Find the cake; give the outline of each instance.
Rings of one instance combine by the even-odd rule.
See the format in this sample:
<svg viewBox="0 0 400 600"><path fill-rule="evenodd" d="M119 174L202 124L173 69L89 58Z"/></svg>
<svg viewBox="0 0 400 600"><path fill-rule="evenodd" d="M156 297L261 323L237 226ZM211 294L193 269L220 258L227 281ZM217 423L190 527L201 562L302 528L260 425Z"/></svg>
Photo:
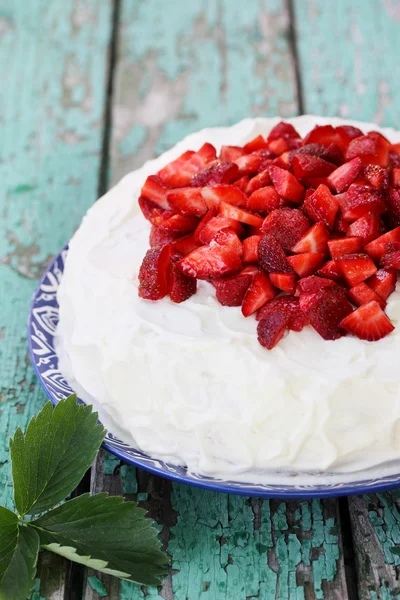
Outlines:
<svg viewBox="0 0 400 600"><path fill-rule="evenodd" d="M229 128L210 128L188 136L169 151L127 176L91 208L71 241L58 296L60 318L56 338L60 369L81 398L95 405L105 426L121 439L149 455L205 475L254 482L297 476L296 482L356 480L372 473L386 474L400 467L400 380L395 363L400 350L400 295L395 289L400 258L400 133L368 124L305 115L280 123L281 119L247 119ZM282 238L282 213L289 224ZM215 217L225 219L224 227L215 227ZM288 133L294 128L302 138Z"/></svg>

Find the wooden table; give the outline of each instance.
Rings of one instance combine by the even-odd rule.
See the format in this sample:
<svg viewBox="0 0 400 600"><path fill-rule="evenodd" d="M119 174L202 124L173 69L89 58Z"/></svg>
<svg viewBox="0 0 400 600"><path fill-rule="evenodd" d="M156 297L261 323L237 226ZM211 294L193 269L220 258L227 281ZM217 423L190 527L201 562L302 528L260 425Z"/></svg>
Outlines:
<svg viewBox="0 0 400 600"><path fill-rule="evenodd" d="M122 175L170 147L183 136L204 126L229 125L246 116L304 113L347 116L400 127L400 4L398 0L0 0L0 183L1 189L0 286L0 428L13 434L17 425L24 426L46 401L27 358L26 323L30 297L47 262L72 234L90 204ZM136 600L147 597L181 600L372 599L400 598L399 559L390 550L400 539L399 495L391 493L337 500L291 502L257 500L208 492L162 480L127 466L103 452L80 489L105 490L139 499L160 524L161 534L172 560L172 571L159 591L84 572L53 555L42 554L33 600L86 599ZM7 437L0 444L0 503L11 505L12 494Z"/></svg>

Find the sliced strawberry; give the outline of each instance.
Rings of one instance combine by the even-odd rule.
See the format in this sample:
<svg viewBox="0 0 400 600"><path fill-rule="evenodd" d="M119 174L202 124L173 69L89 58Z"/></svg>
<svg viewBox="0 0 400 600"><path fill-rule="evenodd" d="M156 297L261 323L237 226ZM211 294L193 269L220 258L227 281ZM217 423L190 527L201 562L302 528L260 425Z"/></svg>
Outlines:
<svg viewBox="0 0 400 600"><path fill-rule="evenodd" d="M181 184L181 175L180 173L183 166L194 154L194 151L185 151L181 156L170 163L160 170L157 174L163 182L170 186L175 187L187 184L189 180ZM182 177L185 179L185 176Z"/></svg>
<svg viewBox="0 0 400 600"><path fill-rule="evenodd" d="M267 216L262 225L262 229L265 233L272 234L281 245L284 250L290 251L293 247L305 234L309 229L309 222L303 213L297 209L282 208L278 210L274 210Z"/></svg>
<svg viewBox="0 0 400 600"><path fill-rule="evenodd" d="M278 156L288 151L289 150L289 146L288 141L283 138L278 138L280 139L273 140L269 142L268 147L272 152Z"/></svg>
<svg viewBox="0 0 400 600"><path fill-rule="evenodd" d="M333 143L336 144L343 150L343 146L347 146L343 142L343 138L341 134L331 125L327 125L319 126L317 125L310 131L304 139L304 145L311 144L321 144L327 146Z"/></svg>
<svg viewBox="0 0 400 600"><path fill-rule="evenodd" d="M380 217L377 215L372 213L368 213L350 224L347 234L349 236L354 236L362 238L364 245L375 239L379 236L380 232ZM351 252L355 252L352 249Z"/></svg>
<svg viewBox="0 0 400 600"><path fill-rule="evenodd" d="M239 173L239 169L235 163L228 161L215 160L211 163L209 163L207 167L192 177L190 185L194 187L203 187L218 184L229 184L237 178Z"/></svg>
<svg viewBox="0 0 400 600"><path fill-rule="evenodd" d="M170 206L167 199L167 194L169 187L165 185L163 181L159 176L155 175L150 175L146 180L142 188L141 193L142 196L153 202L158 206L164 209L168 210Z"/></svg>
<svg viewBox="0 0 400 600"><path fill-rule="evenodd" d="M387 202L389 221L391 228L400 226L400 189L390 188L389 191L389 195L385 198L387 198Z"/></svg>
<svg viewBox="0 0 400 600"><path fill-rule="evenodd" d="M328 162L338 166L344 162L344 158L342 152L340 148L337 144L330 144L329 146L321 145L323 144L312 143L303 146L297 149L291 151L290 156L290 163L294 156L301 154L305 154L314 156L323 159Z"/></svg>
<svg viewBox="0 0 400 600"><path fill-rule="evenodd" d="M318 270L322 265L324 261L324 254L316 253L307 253L303 254L299 254L287 257L287 260L299 277L306 277L312 274Z"/></svg>
<svg viewBox="0 0 400 600"><path fill-rule="evenodd" d="M323 221L329 229L333 229L337 212L339 208L339 204L326 185L318 185L318 187L313 194L307 196L304 203L304 210L313 222L318 222Z"/></svg>
<svg viewBox="0 0 400 600"><path fill-rule="evenodd" d="M336 132L342 137L343 143L347 146L349 142L353 139L354 139L363 135L363 132L358 128L353 126L347 125L344 125L336 127Z"/></svg>
<svg viewBox="0 0 400 600"><path fill-rule="evenodd" d="M242 191L247 193L247 191L246 191L249 184L250 180L249 176L245 175L235 181L234 184L237 187Z"/></svg>
<svg viewBox="0 0 400 600"><path fill-rule="evenodd" d="M200 234L201 232L210 221L210 220L218 214L218 211L216 207L213 207L209 209L206 213L201 219L196 228L194 232L194 237L196 241L200 242ZM213 236L209 239L211 240Z"/></svg>
<svg viewBox="0 0 400 600"><path fill-rule="evenodd" d="M326 287L314 293L304 295L304 297L300 296L300 307L308 318L310 323L323 339L328 340L334 340L340 338L344 333L342 326L343 319L352 312L352 308L346 297L344 290L338 286Z"/></svg>
<svg viewBox="0 0 400 600"><path fill-rule="evenodd" d="M287 260L284 250L280 244L272 234L265 234L260 240L258 248L258 262L262 269L269 273L292 273L293 271Z"/></svg>
<svg viewBox="0 0 400 600"><path fill-rule="evenodd" d="M269 167L259 173L250 180L245 190L247 194L251 195L254 192L259 189L272 184L272 182L269 171Z"/></svg>
<svg viewBox="0 0 400 600"><path fill-rule="evenodd" d="M264 138L260 135L258 135L253 139L245 144L243 148L246 154L247 153L251 153L258 150L268 148L268 145Z"/></svg>
<svg viewBox="0 0 400 600"><path fill-rule="evenodd" d="M279 195L285 199L295 203L301 203L304 197L305 191L303 187L294 176L293 174L279 167L274 166L270 168L270 174L274 186Z"/></svg>
<svg viewBox="0 0 400 600"><path fill-rule="evenodd" d="M195 233L191 233L191 234L181 237L172 243L173 248L183 256L185 256L197 248L201 245L197 239Z"/></svg>
<svg viewBox="0 0 400 600"><path fill-rule="evenodd" d="M275 313L283 314L286 317L287 327L291 330L300 332L307 323L307 319L306 318L300 309L299 299L289 295L283 295L285 296L280 296L266 303L259 311L256 318L258 322L264 319L270 314Z"/></svg>
<svg viewBox="0 0 400 600"><path fill-rule="evenodd" d="M393 145L389 150L389 163L388 167L392 169L395 168L400 168L400 153L396 153L393 149ZM399 144L396 145L399 146Z"/></svg>
<svg viewBox="0 0 400 600"><path fill-rule="evenodd" d="M357 177L360 171L362 166L362 161L357 157L352 160L343 164L336 169L329 175L328 179L328 183L331 188L338 193L341 193L348 189L348 188L354 181Z"/></svg>
<svg viewBox="0 0 400 600"><path fill-rule="evenodd" d="M397 272L393 269L379 269L371 278L367 280L369 287L377 293L383 300L387 300L387 299L395 289L397 280Z"/></svg>
<svg viewBox="0 0 400 600"><path fill-rule="evenodd" d="M381 307L385 309L386 303L367 283L363 282L347 291L349 298L352 302L358 306L374 301L378 302Z"/></svg>
<svg viewBox="0 0 400 600"><path fill-rule="evenodd" d="M243 147L235 146L229 146L223 145L221 148L220 155L220 159L223 161L227 161L232 162L234 161L241 156L245 154Z"/></svg>
<svg viewBox="0 0 400 600"><path fill-rule="evenodd" d="M380 266L388 269L391 268L400 269L400 242L391 242L386 244L385 245L385 252L380 261Z"/></svg>
<svg viewBox="0 0 400 600"><path fill-rule="evenodd" d="M347 192L338 197L343 217L346 221L352 222L363 216L369 212L379 215L386 211L386 205L382 196L377 190L366 186L359 186L352 184L349 188Z"/></svg>
<svg viewBox="0 0 400 600"><path fill-rule="evenodd" d="M262 237L258 235L254 235L247 238L243 241L243 262L248 263L256 263L258 259L258 246L261 238Z"/></svg>
<svg viewBox="0 0 400 600"><path fill-rule="evenodd" d="M338 233L339 234L347 234L350 224L341 217L339 212L336 219L334 227L334 232ZM337 195L336 198L337 200Z"/></svg>
<svg viewBox="0 0 400 600"><path fill-rule="evenodd" d="M316 156L304 154L298 154L293 157L291 162L293 173L297 179L308 177L326 177L335 170L335 165L323 159Z"/></svg>
<svg viewBox="0 0 400 600"><path fill-rule="evenodd" d="M313 275L300 280L297 287L300 294L309 293L315 293L322 289L327 287L329 288L333 287L337 287L336 283L330 279Z"/></svg>
<svg viewBox="0 0 400 600"><path fill-rule="evenodd" d="M331 236L324 223L320 222L312 226L308 231L296 244L292 249L293 252L297 254L306 253L316 253L314 252L325 254L327 250L327 242Z"/></svg>
<svg viewBox="0 0 400 600"><path fill-rule="evenodd" d="M327 261L323 267L317 271L318 275L332 280L336 282L340 282L343 277L342 272L340 268L339 262L336 260L330 260L332 261Z"/></svg>
<svg viewBox="0 0 400 600"><path fill-rule="evenodd" d="M363 241L361 237L345 237L347 238L333 239L328 241L328 248L333 260L337 260L341 258L347 254L352 254L357 253L361 251L363 247Z"/></svg>
<svg viewBox="0 0 400 600"><path fill-rule="evenodd" d="M253 279L253 275L242 270L242 271L232 276L214 280L213 283L216 289L216 299L224 306L241 306L245 295Z"/></svg>
<svg viewBox="0 0 400 600"><path fill-rule="evenodd" d="M178 253L173 253L171 257L170 271L168 285L168 293L173 303L180 303L186 300L194 294L196 293L197 287L197 280L194 278L183 274L177 267L177 262L183 257Z"/></svg>
<svg viewBox="0 0 400 600"><path fill-rule="evenodd" d="M247 200L247 209L251 211L256 212L264 216L273 210L278 208L281 204L281 199L279 195L273 186L266 186L255 191L251 195Z"/></svg>
<svg viewBox="0 0 400 600"><path fill-rule="evenodd" d="M255 153L244 155L234 160L239 169L239 175L250 175L257 172L264 160L262 155Z"/></svg>
<svg viewBox="0 0 400 600"><path fill-rule="evenodd" d="M197 218L193 216L187 216L174 213L170 211L164 211L160 214L153 214L151 218L150 217L150 222L157 227L176 232L184 233L188 233L194 231L199 222Z"/></svg>
<svg viewBox="0 0 400 600"><path fill-rule="evenodd" d="M374 260L379 261L385 253L385 244L392 242L400 242L400 226L382 235L365 246L364 251Z"/></svg>
<svg viewBox="0 0 400 600"><path fill-rule="evenodd" d="M254 277L247 291L242 304L242 314L246 317L250 316L276 295L276 291L273 286L267 274L259 271Z"/></svg>
<svg viewBox="0 0 400 600"><path fill-rule="evenodd" d="M287 324L287 318L282 314L276 312L268 315L264 319L259 322L257 328L258 340L261 345L269 350L271 350L282 338L286 330Z"/></svg>
<svg viewBox="0 0 400 600"><path fill-rule="evenodd" d="M242 257L242 245L234 230L228 227L219 231L211 242L209 246L203 246L193 251L177 263L180 270L186 275L200 279L212 279L232 274L240 270L242 266L241 255Z"/></svg>
<svg viewBox="0 0 400 600"><path fill-rule="evenodd" d="M392 172L392 183L393 187L398 188L400 188L400 168L394 168Z"/></svg>
<svg viewBox="0 0 400 600"><path fill-rule="evenodd" d="M140 297L149 300L158 300L166 296L168 292L168 281L170 270L171 247L166 245L161 247L149 249L146 253L141 265L139 272L139 288L138 292Z"/></svg>
<svg viewBox="0 0 400 600"><path fill-rule="evenodd" d="M273 160L271 165L270 163L269 165L269 161L263 161L265 162L261 165L260 170L274 166L281 168L287 171L290 171L290 152L288 151L282 154L278 157Z"/></svg>
<svg viewBox="0 0 400 600"><path fill-rule="evenodd" d="M291 124L285 122L281 122L274 126L268 135L267 140L268 142L282 138L286 140L294 138L300 138L300 136L296 130Z"/></svg>
<svg viewBox="0 0 400 600"><path fill-rule="evenodd" d="M350 287L353 287L364 281L369 277L376 273L377 269L376 266L368 255L358 253L356 254L348 254L340 259L340 267L346 281Z"/></svg>
<svg viewBox="0 0 400 600"><path fill-rule="evenodd" d="M235 220L245 224L250 225L257 227L261 227L263 223L263 217L254 214L242 209L237 206L234 206L225 202L221 202L219 209L221 216Z"/></svg>
<svg viewBox="0 0 400 600"><path fill-rule="evenodd" d="M373 301L361 306L350 315L343 319L340 325L350 333L356 336L360 339L370 341L376 341L382 339L393 331L394 327L380 306L378 302Z"/></svg>
<svg viewBox="0 0 400 600"><path fill-rule="evenodd" d="M290 294L294 294L296 287L296 281L297 279L295 273L270 273L270 279L273 286L281 290Z"/></svg>
<svg viewBox="0 0 400 600"><path fill-rule="evenodd" d="M207 164L216 159L216 150L211 144L205 143L197 152L193 152L186 160L181 160L186 154L174 161L158 172L158 174L164 182L168 184L172 187L179 187L189 185L193 176L197 173L205 168Z"/></svg>
<svg viewBox="0 0 400 600"><path fill-rule="evenodd" d="M389 143L381 135L371 131L369 134L362 136L356 138L349 143L346 153L346 160L350 160L358 156L362 161L364 165L370 164L374 164L386 167L388 163Z"/></svg>
<svg viewBox="0 0 400 600"><path fill-rule="evenodd" d="M152 225L149 237L149 243L151 248L165 245L179 238L179 233L162 229Z"/></svg>
<svg viewBox="0 0 400 600"><path fill-rule="evenodd" d="M363 171L363 175L366 180L375 188L379 190L387 190L389 183L389 177L387 169L380 166L372 164L369 164L364 167Z"/></svg>
<svg viewBox="0 0 400 600"><path fill-rule="evenodd" d="M153 219L158 216L162 215L166 211L153 202L142 196L139 196L138 203L144 217L148 220L153 224Z"/></svg>
<svg viewBox="0 0 400 600"><path fill-rule="evenodd" d="M196 237L203 244L209 244L214 238L217 233L223 229L228 227L232 228L239 237L242 237L244 233L243 227L238 221L217 215L209 220L200 231Z"/></svg>
<svg viewBox="0 0 400 600"><path fill-rule="evenodd" d="M247 195L235 185L220 184L209 187L204 187L201 191L202 196L208 208L215 206L217 209L222 201L233 205L245 207L247 203Z"/></svg>
<svg viewBox="0 0 400 600"><path fill-rule="evenodd" d="M203 216L208 210L205 202L202 196L201 189L202 188L186 187L169 190L166 195L167 202L173 211L175 211L183 215Z"/></svg>

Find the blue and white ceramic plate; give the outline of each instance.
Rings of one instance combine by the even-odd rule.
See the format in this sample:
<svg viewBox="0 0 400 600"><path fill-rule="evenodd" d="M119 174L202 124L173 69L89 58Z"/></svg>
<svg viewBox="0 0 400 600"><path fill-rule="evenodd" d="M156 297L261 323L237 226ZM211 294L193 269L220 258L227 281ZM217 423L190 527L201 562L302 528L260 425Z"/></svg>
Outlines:
<svg viewBox="0 0 400 600"><path fill-rule="evenodd" d="M183 467L173 465L153 458L131 447L112 433L108 432L103 445L110 452L127 463L131 464L172 480L216 491L259 497L273 497L300 498L325 497L376 492L395 487L400 485L400 473L377 479L368 479L351 483L336 483L328 485L295 485L294 480L292 485L259 484L222 480L190 472ZM40 382L51 401L55 404L61 399L69 396L73 391L58 369L58 359L54 346L54 335L59 316L57 297L57 290L62 277L67 250L65 247L55 258L44 274L33 297L28 322L28 335L29 349L32 363Z"/></svg>

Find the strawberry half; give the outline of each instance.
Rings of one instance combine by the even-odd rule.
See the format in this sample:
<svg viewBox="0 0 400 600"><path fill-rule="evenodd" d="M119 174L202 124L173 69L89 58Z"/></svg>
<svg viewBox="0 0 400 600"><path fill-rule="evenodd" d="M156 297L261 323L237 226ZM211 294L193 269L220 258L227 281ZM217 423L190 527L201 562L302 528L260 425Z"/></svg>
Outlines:
<svg viewBox="0 0 400 600"><path fill-rule="evenodd" d="M243 148L246 154L247 153L251 153L258 150L268 148L268 145L265 139L260 135L258 135L253 139L245 144Z"/></svg>
<svg viewBox="0 0 400 600"><path fill-rule="evenodd" d="M171 247L168 244L162 247L154 248L148 250L142 262L139 272L139 287L138 292L140 297L146 299L155 301L161 299L167 295L168 291L168 281L170 270Z"/></svg>
<svg viewBox="0 0 400 600"><path fill-rule="evenodd" d="M287 257L287 260L293 269L299 277L306 277L311 275L321 267L324 261L324 254L318 253L306 253L302 254L299 254Z"/></svg>
<svg viewBox="0 0 400 600"><path fill-rule="evenodd" d="M238 221L218 215L211 218L201 229L201 230L196 233L195 236L202 244L209 244L214 238L217 233L223 229L229 227L234 230L236 234L241 238L243 234L243 227Z"/></svg>
<svg viewBox="0 0 400 600"><path fill-rule="evenodd" d="M348 295L350 300L355 304L359 306L366 304L372 301L378 302L381 307L385 309L386 303L366 282L362 282L348 291Z"/></svg>
<svg viewBox="0 0 400 600"><path fill-rule="evenodd" d="M368 341L376 341L382 339L393 331L394 327L380 306L377 301L372 301L361 306L351 314L344 318L340 325L346 330L360 339Z"/></svg>
<svg viewBox="0 0 400 600"><path fill-rule="evenodd" d="M214 207L218 208L222 202L237 206L241 206L245 207L247 203L247 196L238 188L234 185L222 184L202 188L201 194L208 208Z"/></svg>
<svg viewBox="0 0 400 600"><path fill-rule="evenodd" d="M344 158L342 152L340 148L337 144L331 144L328 146L316 143L313 143L304 145L299 148L295 149L290 152L290 164L295 156L302 154L311 155L322 159L336 166L340 165L344 162Z"/></svg>
<svg viewBox="0 0 400 600"><path fill-rule="evenodd" d="M275 209L278 209L281 204L281 199L279 195L273 186L267 186L258 189L252 193L250 197L248 198L246 208L251 211L258 213L264 216Z"/></svg>
<svg viewBox="0 0 400 600"><path fill-rule="evenodd" d="M379 165L385 167L388 165L389 149L389 143L381 135L371 131L369 134L362 136L356 138L350 142L346 152L346 160L350 160L356 157L359 157L364 165L373 164Z"/></svg>
<svg viewBox="0 0 400 600"><path fill-rule="evenodd" d="M326 287L339 287L331 280L326 278L315 276L314 275L301 279L298 284L298 291L300 295L306 293L315 293L322 289Z"/></svg>
<svg viewBox="0 0 400 600"><path fill-rule="evenodd" d="M307 195L303 206L304 210L313 222L323 222L331 230L333 229L337 212L339 208L339 204L326 185L320 184L313 194Z"/></svg>
<svg viewBox="0 0 400 600"><path fill-rule="evenodd" d="M171 190L168 191L166 195L167 202L172 210L184 215L192 215L200 217L206 213L208 209L201 193L201 188L185 187Z"/></svg>
<svg viewBox="0 0 400 600"><path fill-rule="evenodd" d="M332 259L337 260L341 258L347 254L352 254L357 253L362 251L363 245L363 239L360 237L353 237L349 236L344 238L332 239L327 242L328 246Z"/></svg>
<svg viewBox="0 0 400 600"><path fill-rule="evenodd" d="M270 314L276 313L283 314L286 318L287 327L291 330L298 332L302 330L307 323L307 319L306 318L300 309L299 299L289 295L280 296L266 303L259 311L256 318L259 321L263 320Z"/></svg>
<svg viewBox="0 0 400 600"><path fill-rule="evenodd" d="M273 235L285 251L290 251L309 229L310 225L308 219L300 210L296 209L283 208L278 210L274 210L264 219L262 226L262 231L269 234Z"/></svg>
<svg viewBox="0 0 400 600"><path fill-rule="evenodd" d="M162 229L152 225L151 228L149 238L149 243L151 248L165 245L170 243L179 238L179 233Z"/></svg>
<svg viewBox="0 0 400 600"><path fill-rule="evenodd" d="M182 273L177 266L177 262L183 257L178 253L173 253L171 257L169 277L168 280L168 293L173 303L180 303L186 300L194 294L196 293L197 287L197 280Z"/></svg>
<svg viewBox="0 0 400 600"><path fill-rule="evenodd" d="M342 337L344 333L342 325L343 319L349 315L353 310L346 297L345 291L338 286L322 288L317 292L300 296L300 307L303 311L313 327L324 340L334 340Z"/></svg>
<svg viewBox="0 0 400 600"><path fill-rule="evenodd" d="M296 244L291 250L295 253L320 253L325 254L327 249L327 243L330 237L330 235L324 223L320 222L312 226L308 231Z"/></svg>
<svg viewBox="0 0 400 600"><path fill-rule="evenodd" d="M357 177L362 167L362 161L357 157L352 160L345 163L332 172L330 174L328 178L328 184L332 189L338 193L341 193L348 189L348 188L354 181Z"/></svg>
<svg viewBox="0 0 400 600"><path fill-rule="evenodd" d="M367 244L378 237L380 233L380 217L377 215L372 213L368 213L350 224L347 234L349 236L353 236L362 238L363 245Z"/></svg>
<svg viewBox="0 0 400 600"><path fill-rule="evenodd" d="M290 294L294 294L296 287L296 281L297 279L295 273L270 273L270 280L273 286L281 290Z"/></svg>
<svg viewBox="0 0 400 600"><path fill-rule="evenodd" d="M261 188L272 185L272 182L269 171L269 167L259 173L251 179L249 181L245 190L247 194L251 195L252 193Z"/></svg>
<svg viewBox="0 0 400 600"><path fill-rule="evenodd" d="M379 261L385 253L385 244L393 242L400 242L400 226L382 235L366 245L364 249L367 254L374 260Z"/></svg>
<svg viewBox="0 0 400 600"><path fill-rule="evenodd" d="M372 277L367 280L367 283L371 289L375 291L383 300L387 300L388 297L392 294L396 287L397 277L397 272L393 269L379 269Z"/></svg>
<svg viewBox="0 0 400 600"><path fill-rule="evenodd" d="M268 142L282 138L286 140L300 138L300 136L296 130L291 124L285 122L281 122L274 126L271 130L267 138Z"/></svg>
<svg viewBox="0 0 400 600"><path fill-rule="evenodd" d="M258 262L262 269L269 273L293 273L293 271L287 260L284 250L280 244L272 234L265 234L260 240L258 248Z"/></svg>
<svg viewBox="0 0 400 600"><path fill-rule="evenodd" d="M246 318L262 307L267 302L276 296L276 291L271 282L267 274L260 271L255 274L243 300L242 307L242 313Z"/></svg>
<svg viewBox="0 0 400 600"><path fill-rule="evenodd" d="M339 262L336 260L332 260L326 262L322 268L317 271L317 274L322 277L330 279L336 282L340 282L343 277L342 272L340 268Z"/></svg>
<svg viewBox="0 0 400 600"><path fill-rule="evenodd" d="M296 154L292 159L291 164L293 173L298 179L307 177L326 177L335 170L336 166L325 160L316 156L304 154Z"/></svg>
<svg viewBox="0 0 400 600"><path fill-rule="evenodd" d="M352 183L347 192L338 197L343 217L347 222L352 222L370 212L379 215L383 214L386 210L386 205L380 193L376 190L367 186L359 186Z"/></svg>
<svg viewBox="0 0 400 600"><path fill-rule="evenodd" d="M339 264L345 279L350 287L354 287L376 273L377 268L369 256L365 254L355 253L357 254L347 254L341 258Z"/></svg>
<svg viewBox="0 0 400 600"><path fill-rule="evenodd" d="M167 199L167 193L169 188L158 175L150 175L146 180L143 186L141 191L141 195L151 201L164 210L168 210L170 206Z"/></svg>
<svg viewBox="0 0 400 600"><path fill-rule="evenodd" d="M258 323L257 329L258 339L260 344L270 350L282 339L287 327L287 321L285 315L278 313L271 313Z"/></svg>
<svg viewBox="0 0 400 600"><path fill-rule="evenodd" d="M363 175L368 182L375 188L379 190L386 190L389 185L389 177L387 169L377 165L369 164L363 168Z"/></svg>
<svg viewBox="0 0 400 600"><path fill-rule="evenodd" d="M270 175L274 186L279 195L286 200L296 203L301 203L304 197L305 191L304 187L301 185L293 174L279 167L274 166L270 168Z"/></svg>
<svg viewBox="0 0 400 600"><path fill-rule="evenodd" d="M252 281L254 275L244 270L235 275L214 280L213 283L216 289L216 297L222 306L241 306L245 295Z"/></svg>
<svg viewBox="0 0 400 600"><path fill-rule="evenodd" d="M192 177L190 185L196 187L200 187L209 186L217 184L229 184L239 176L239 168L234 162L217 160L211 163L204 169Z"/></svg>

